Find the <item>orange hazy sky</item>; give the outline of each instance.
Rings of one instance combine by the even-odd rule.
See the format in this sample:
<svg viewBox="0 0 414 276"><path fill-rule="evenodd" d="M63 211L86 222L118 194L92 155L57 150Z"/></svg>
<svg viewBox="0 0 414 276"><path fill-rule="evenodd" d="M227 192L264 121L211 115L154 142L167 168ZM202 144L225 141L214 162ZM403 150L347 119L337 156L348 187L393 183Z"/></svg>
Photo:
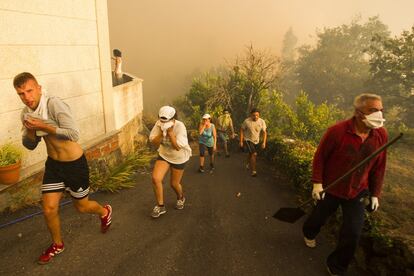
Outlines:
<svg viewBox="0 0 414 276"><path fill-rule="evenodd" d="M381 0L350 0L346 1L324 0L305 1L293 0L288 1L264 0L108 0L109 23L111 48L119 48L123 53L124 63L123 70L144 79L144 109L150 112L158 109L161 105L171 103L174 98L187 92L191 80L194 75L225 63L225 60L231 60L244 51L245 46L251 43L257 48L267 49L277 55L280 50L284 34L291 26L299 40L298 45L315 42L315 30L349 23L355 16L361 16L364 21L371 16L379 15L381 20L388 25L394 36L414 25L414 0L397 0L393 1Z"/></svg>

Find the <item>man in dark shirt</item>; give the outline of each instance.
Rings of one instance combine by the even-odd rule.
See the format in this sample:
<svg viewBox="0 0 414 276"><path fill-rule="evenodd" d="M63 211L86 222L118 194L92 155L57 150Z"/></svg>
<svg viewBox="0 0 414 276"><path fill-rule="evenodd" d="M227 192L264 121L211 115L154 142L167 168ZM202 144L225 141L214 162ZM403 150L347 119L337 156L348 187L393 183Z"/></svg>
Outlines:
<svg viewBox="0 0 414 276"><path fill-rule="evenodd" d="M349 264L352 259L357 246L364 222L364 197L370 194L371 198L369 207L375 212L379 206L378 199L381 192L386 162L386 152L384 151L361 168L323 194L321 192L325 186L330 184L387 142L388 136L386 130L382 127L384 120L382 116L382 101L380 96L373 94L361 94L355 98L354 105L355 109L354 116L350 119L338 123L329 128L321 140L313 159L313 169L312 178L313 186L312 197L319 202L303 226L304 239L307 246L312 248L316 246L316 237L327 218L331 215L341 206L343 218L343 222L337 247L327 258L327 267L330 275L341 275L345 273Z"/></svg>

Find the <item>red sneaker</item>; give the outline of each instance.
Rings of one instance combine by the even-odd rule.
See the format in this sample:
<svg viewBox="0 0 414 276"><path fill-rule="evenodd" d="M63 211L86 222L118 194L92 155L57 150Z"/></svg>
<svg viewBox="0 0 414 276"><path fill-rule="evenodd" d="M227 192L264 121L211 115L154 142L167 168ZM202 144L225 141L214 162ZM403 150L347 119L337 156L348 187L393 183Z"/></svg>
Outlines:
<svg viewBox="0 0 414 276"><path fill-rule="evenodd" d="M53 257L63 252L64 250L64 244L63 241L61 245L58 245L54 243L51 245L49 247L46 251L42 253L42 254L39 258L38 263L41 264L46 264L50 262Z"/></svg>
<svg viewBox="0 0 414 276"><path fill-rule="evenodd" d="M103 207L109 211L105 217L101 217L101 231L102 233L106 233L110 226L112 221L112 207L110 205L106 205Z"/></svg>

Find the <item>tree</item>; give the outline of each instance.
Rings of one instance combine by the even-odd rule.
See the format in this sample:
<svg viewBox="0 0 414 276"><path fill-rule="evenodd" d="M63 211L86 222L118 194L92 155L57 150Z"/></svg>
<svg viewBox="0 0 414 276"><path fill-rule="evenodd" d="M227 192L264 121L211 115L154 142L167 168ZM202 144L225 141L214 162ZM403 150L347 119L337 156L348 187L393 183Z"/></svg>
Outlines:
<svg viewBox="0 0 414 276"><path fill-rule="evenodd" d="M215 95L217 88L218 84L221 80L219 75L208 73L206 73L198 77L193 78L189 92L183 96L174 101L174 105L184 116L182 117L186 118L186 124L190 127L195 127L197 126L202 115L201 113L208 111L208 103L211 98Z"/></svg>
<svg viewBox="0 0 414 276"><path fill-rule="evenodd" d="M289 105L284 101L282 93L276 90L272 90L262 94L260 102L258 106L261 112L261 116L266 120L268 128L268 133L274 136L282 135L287 136L293 137L295 132L295 127L297 127L299 122L295 113Z"/></svg>
<svg viewBox="0 0 414 276"><path fill-rule="evenodd" d="M260 108L263 114L263 118L268 121L269 128L268 132L272 135L283 135L307 141L316 146L326 129L340 119L344 117L344 113L338 109L335 105L329 105L326 103L316 105L309 100L308 96L305 92L301 91L295 100L294 108L290 107L283 99L283 94L275 90L271 90L264 94L261 99Z"/></svg>
<svg viewBox="0 0 414 276"><path fill-rule="evenodd" d="M285 33L282 46L281 54L281 58L283 62L294 62L296 53L295 48L298 40L297 38L294 34L292 28L290 27L288 31Z"/></svg>
<svg viewBox="0 0 414 276"><path fill-rule="evenodd" d="M255 50L252 45L247 47L244 57L237 58L235 63L232 67L230 78L232 82L229 92L232 94L232 98L239 97L248 100L243 102L243 106L245 109L245 115L248 115L253 106L257 106L260 101L261 93L273 87L278 77L279 68L280 62L278 58L273 56L266 51Z"/></svg>
<svg viewBox="0 0 414 276"><path fill-rule="evenodd" d="M330 105L325 102L318 105L316 105L308 99L308 94L302 91L298 96L295 103L296 109L297 122L298 126L294 128L295 132L295 136L303 140L308 141L316 145L319 141L323 134L329 126L334 124L337 121L344 116L343 112L338 109L335 105Z"/></svg>
<svg viewBox="0 0 414 276"><path fill-rule="evenodd" d="M400 110L400 115L405 117L403 122L414 128L414 122L408 118L414 118L414 25L410 31L404 31L400 37L391 38L387 37L375 36L373 40L377 43L371 46L369 52L371 56L370 67L371 78L367 84L375 91L383 96L388 105L397 105L400 107L393 110Z"/></svg>
<svg viewBox="0 0 414 276"><path fill-rule="evenodd" d="M245 53L224 69L218 70L214 73L209 73L197 78L194 78L189 91L185 96L175 103L186 116L195 118L195 110L203 112L217 113L226 107L232 111L235 126L239 124L249 115L251 109L259 104L263 94L276 86L279 70L279 59L273 56L267 51L263 51L255 50L251 44L246 49Z"/></svg>
<svg viewBox="0 0 414 276"><path fill-rule="evenodd" d="M366 52L374 42L372 40L373 36L386 37L390 36L386 25L381 22L378 17L371 17L365 24L361 24L359 19L353 20L350 24L332 28L326 28L317 34L318 38L316 47L304 46L299 50L300 56L297 66L297 73L303 90L308 92L310 99L316 103L320 103L327 101L330 103L336 103L340 106L345 107L350 105L355 95L365 91L367 87L366 83L370 76L369 71L369 56Z"/></svg>
<svg viewBox="0 0 414 276"><path fill-rule="evenodd" d="M280 78L278 82L278 91L282 91L284 98L287 102L292 104L297 95L301 89L300 84L298 80L297 67L297 61L296 63L297 53L296 44L298 40L294 34L292 28L289 28L284 37L282 46L281 57Z"/></svg>

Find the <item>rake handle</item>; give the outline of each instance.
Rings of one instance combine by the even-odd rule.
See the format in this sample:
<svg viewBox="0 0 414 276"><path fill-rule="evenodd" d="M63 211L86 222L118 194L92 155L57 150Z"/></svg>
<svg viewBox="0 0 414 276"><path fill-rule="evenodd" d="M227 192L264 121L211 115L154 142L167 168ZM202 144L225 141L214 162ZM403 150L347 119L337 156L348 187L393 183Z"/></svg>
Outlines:
<svg viewBox="0 0 414 276"><path fill-rule="evenodd" d="M370 155L356 165L343 175L330 184L325 187L320 193L320 195L321 195L331 188L358 169L369 161L375 157L387 148L393 144L403 136L403 133L400 133L400 134L379 148ZM311 198L310 199L302 203L298 208L300 208L314 201L314 200L315 199Z"/></svg>

